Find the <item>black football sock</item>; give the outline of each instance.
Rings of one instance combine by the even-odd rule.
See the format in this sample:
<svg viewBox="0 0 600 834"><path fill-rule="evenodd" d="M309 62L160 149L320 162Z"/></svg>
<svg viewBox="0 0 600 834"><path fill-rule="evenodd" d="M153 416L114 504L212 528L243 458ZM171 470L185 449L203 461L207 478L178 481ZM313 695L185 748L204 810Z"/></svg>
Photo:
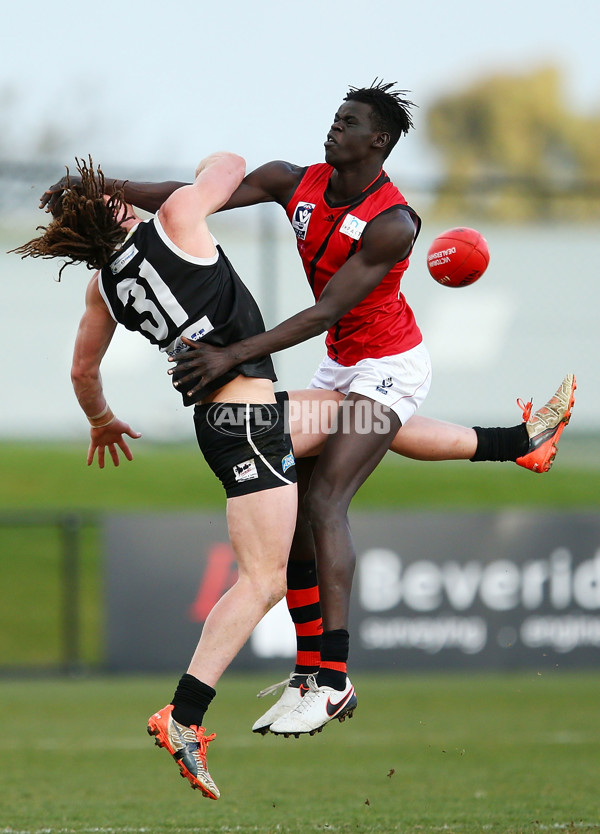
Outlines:
<svg viewBox="0 0 600 834"><path fill-rule="evenodd" d="M173 719L184 726L202 726L205 713L216 693L215 689L204 683L195 677L186 673L181 677L171 703L175 706L172 713Z"/></svg>
<svg viewBox="0 0 600 834"><path fill-rule="evenodd" d="M344 628L330 631L323 632L321 650L321 666L316 676L318 686L328 686L341 691L346 687L347 667L347 662L349 651L349 633Z"/></svg>
<svg viewBox="0 0 600 834"><path fill-rule="evenodd" d="M517 426L506 428L499 427L489 428L474 427L477 437L477 448L475 454L470 460L474 462L481 461L514 461L519 457L525 455L529 447L529 436L524 422Z"/></svg>

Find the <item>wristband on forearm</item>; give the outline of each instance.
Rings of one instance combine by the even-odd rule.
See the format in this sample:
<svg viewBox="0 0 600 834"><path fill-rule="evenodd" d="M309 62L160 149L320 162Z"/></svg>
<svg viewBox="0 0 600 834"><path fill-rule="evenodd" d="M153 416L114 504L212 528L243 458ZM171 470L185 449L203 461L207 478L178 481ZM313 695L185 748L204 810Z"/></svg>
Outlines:
<svg viewBox="0 0 600 834"><path fill-rule="evenodd" d="M115 416L109 406L108 405L98 414L92 417L87 417L92 428L97 429L107 426L115 420Z"/></svg>

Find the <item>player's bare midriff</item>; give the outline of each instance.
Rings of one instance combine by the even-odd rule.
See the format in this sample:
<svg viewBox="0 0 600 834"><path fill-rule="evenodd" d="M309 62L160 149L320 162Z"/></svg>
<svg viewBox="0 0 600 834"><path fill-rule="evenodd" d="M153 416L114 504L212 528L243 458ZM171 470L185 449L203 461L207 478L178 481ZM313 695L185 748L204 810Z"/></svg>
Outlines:
<svg viewBox="0 0 600 834"><path fill-rule="evenodd" d="M219 402L234 402L259 404L276 402L273 383L269 380L261 378L252 378L239 375L231 381L202 399L202 403Z"/></svg>

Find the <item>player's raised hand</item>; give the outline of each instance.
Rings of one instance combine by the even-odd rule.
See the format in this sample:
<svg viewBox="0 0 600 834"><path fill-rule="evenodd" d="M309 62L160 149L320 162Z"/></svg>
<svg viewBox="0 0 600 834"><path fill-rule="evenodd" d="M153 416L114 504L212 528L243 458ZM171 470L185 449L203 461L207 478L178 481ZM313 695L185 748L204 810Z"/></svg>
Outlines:
<svg viewBox="0 0 600 834"><path fill-rule="evenodd" d="M64 191L68 188L76 188L81 185L81 177L78 175L67 174L61 178L58 182L51 186L44 192L40 198L40 203L39 208L44 209L52 214L57 207Z"/></svg>

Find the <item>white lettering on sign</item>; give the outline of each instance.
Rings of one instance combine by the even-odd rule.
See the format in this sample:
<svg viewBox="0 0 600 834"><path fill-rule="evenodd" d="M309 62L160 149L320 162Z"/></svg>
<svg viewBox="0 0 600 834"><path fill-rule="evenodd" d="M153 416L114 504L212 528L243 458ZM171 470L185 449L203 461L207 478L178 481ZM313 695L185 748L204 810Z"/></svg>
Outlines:
<svg viewBox="0 0 600 834"><path fill-rule="evenodd" d="M404 567L401 556L395 551L385 548L372 548L365 552L359 562L359 596L362 607L369 612L388 611L402 604L413 611L430 612L447 605L456 611L464 611L478 603L493 611L508 611L521 606L532 611L546 605L560 611L574 604L586 610L600 610L600 551L593 557L574 566L571 552L565 548L555 549L548 558L520 563L507 559L498 559L487 563L473 560L463 564L452 560L440 562L426 559L411 562Z"/></svg>

